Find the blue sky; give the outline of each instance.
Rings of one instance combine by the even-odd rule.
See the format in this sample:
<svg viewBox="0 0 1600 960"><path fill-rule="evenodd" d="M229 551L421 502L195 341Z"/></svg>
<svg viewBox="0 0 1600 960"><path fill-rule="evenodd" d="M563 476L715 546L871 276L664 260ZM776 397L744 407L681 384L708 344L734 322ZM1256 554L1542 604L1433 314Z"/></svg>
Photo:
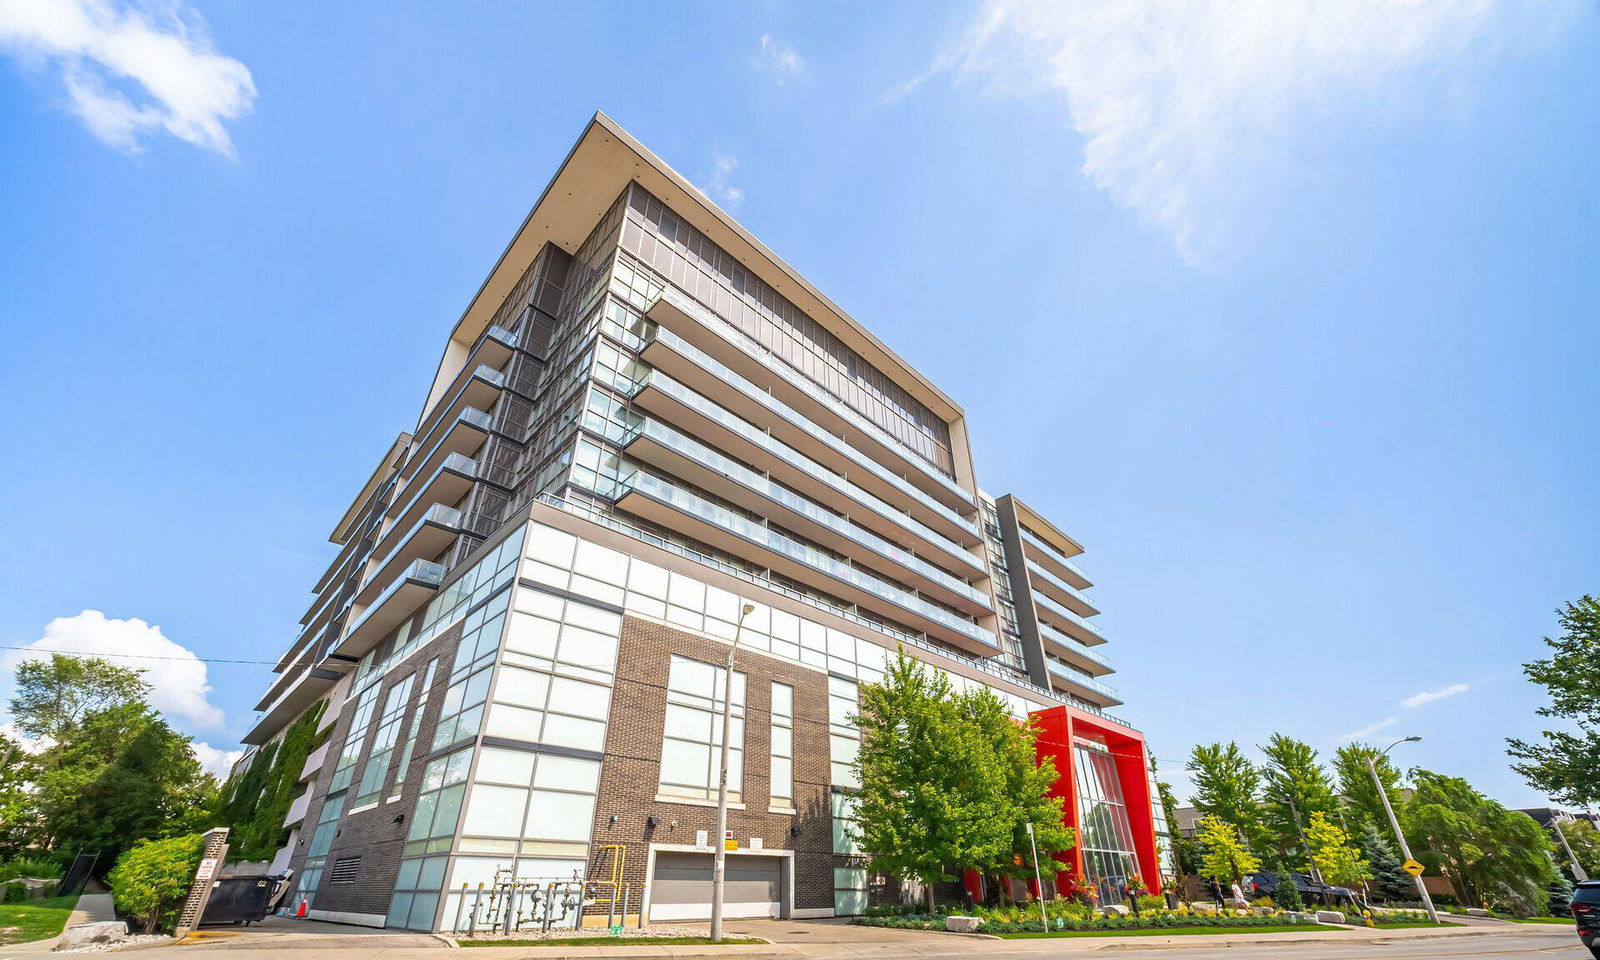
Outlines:
<svg viewBox="0 0 1600 960"><path fill-rule="evenodd" d="M1425 736L1402 760L1465 776L1507 803L1541 802L1505 765L1503 737L1537 733L1539 694L1519 677L1564 601L1600 588L1600 452L1592 422L1599 403L1600 20L1581 4L1496 2L1198 3L1159 17L1139 4L1060 3L818 4L549 5L172 3L136 16L108 0L0 5L0 374L12 411L0 424L7 573L0 581L0 643L270 660L286 645L332 548L323 539L394 434L413 421L447 331L593 110L607 111L966 406L984 488L1020 494L1082 541L1127 706L1171 776L1195 741L1261 742L1279 729L1329 752L1346 735ZM265 667L149 660L168 714L204 743L226 750L248 726Z"/></svg>

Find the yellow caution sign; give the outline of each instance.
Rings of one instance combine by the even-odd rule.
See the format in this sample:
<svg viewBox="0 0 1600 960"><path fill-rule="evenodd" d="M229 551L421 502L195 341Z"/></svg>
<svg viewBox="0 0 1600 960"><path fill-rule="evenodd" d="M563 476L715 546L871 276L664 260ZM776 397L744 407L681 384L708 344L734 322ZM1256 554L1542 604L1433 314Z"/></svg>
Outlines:
<svg viewBox="0 0 1600 960"><path fill-rule="evenodd" d="M725 850L730 851L737 851L739 848L739 842L735 839L725 839L724 844Z"/></svg>
<svg viewBox="0 0 1600 960"><path fill-rule="evenodd" d="M1424 865L1413 859L1409 859L1401 865L1403 869L1414 877L1419 877L1424 871Z"/></svg>

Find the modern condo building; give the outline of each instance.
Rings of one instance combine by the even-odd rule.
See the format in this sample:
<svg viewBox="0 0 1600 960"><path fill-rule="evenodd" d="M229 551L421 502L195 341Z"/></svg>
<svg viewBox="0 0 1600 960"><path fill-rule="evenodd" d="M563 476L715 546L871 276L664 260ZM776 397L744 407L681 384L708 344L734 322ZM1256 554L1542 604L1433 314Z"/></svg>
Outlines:
<svg viewBox="0 0 1600 960"><path fill-rule="evenodd" d="M1020 717L1039 712L1083 848L1064 856L1063 872L1097 879L1113 898L1126 875L1159 876L1149 769L1142 737L1104 711L1120 704L1076 541L1014 496L989 497L978 486L961 408L613 122L595 116L453 329L415 425L392 442L331 533L338 548L245 738L254 750L311 727L326 740L305 761L278 862L298 871L290 909L315 917L422 930L457 929L494 921L486 895L513 880L601 879L629 884L630 910L658 921L707 916L723 691L733 698L729 915L823 916L861 912L872 882L849 844L857 685L877 679L898 648L966 684L991 687ZM737 636L737 663L731 685L722 666Z"/></svg>

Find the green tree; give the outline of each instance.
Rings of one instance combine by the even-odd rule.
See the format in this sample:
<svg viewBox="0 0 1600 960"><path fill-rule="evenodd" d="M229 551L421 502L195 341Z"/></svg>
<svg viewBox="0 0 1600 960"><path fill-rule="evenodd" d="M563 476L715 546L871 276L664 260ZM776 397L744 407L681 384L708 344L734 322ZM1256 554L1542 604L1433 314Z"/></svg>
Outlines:
<svg viewBox="0 0 1600 960"><path fill-rule="evenodd" d="M1323 881L1331 885L1360 889L1372 876L1371 870L1360 849L1353 845L1346 831L1323 811L1316 811L1311 814L1306 827L1310 858L1320 871Z"/></svg>
<svg viewBox="0 0 1600 960"><path fill-rule="evenodd" d="M1543 907L1545 915L1557 917L1562 917L1569 914L1571 900L1574 890L1573 884L1564 876L1558 873L1555 878L1550 884L1547 891L1547 900Z"/></svg>
<svg viewBox="0 0 1600 960"><path fill-rule="evenodd" d="M1276 864L1275 870L1277 885L1272 898L1279 908L1285 911L1303 911L1305 904L1297 885L1295 876L1283 860L1279 859Z"/></svg>
<svg viewBox="0 0 1600 960"><path fill-rule="evenodd" d="M966 691L957 697L956 712L961 721L974 727L981 747L985 747L1005 779L994 813L1010 826L1010 846L983 868L1002 876L1025 879L1034 877L1033 844L1037 844L1041 874L1049 870L1049 858L1053 853L1069 851L1076 845L1075 831L1063 824L1063 799L1049 795L1059 777L1053 761L1046 757L1041 763L1036 754L1037 725L1031 720L1019 724L996 695L985 686ZM1027 830L1031 823L1033 830L1032 843Z"/></svg>
<svg viewBox="0 0 1600 960"><path fill-rule="evenodd" d="M1559 831L1581 866L1592 876L1600 876L1600 832L1592 821L1585 819L1563 820L1550 824L1554 829ZM1563 870L1570 870L1570 860L1567 856L1566 848L1561 846L1559 838L1555 838L1554 854Z"/></svg>
<svg viewBox="0 0 1600 960"><path fill-rule="evenodd" d="M32 783L37 773L37 763L34 756L12 739L0 733L0 862L15 858L34 846L37 823L33 808Z"/></svg>
<svg viewBox="0 0 1600 960"><path fill-rule="evenodd" d="M171 928L188 893L204 849L204 838L199 833L154 841L143 841L121 855L107 877L118 910L141 923L145 933L153 933L159 928Z"/></svg>
<svg viewBox="0 0 1600 960"><path fill-rule="evenodd" d="M1230 824L1240 831L1249 847L1258 853L1266 852L1270 847L1266 830L1262 826L1262 811L1260 799L1261 772L1242 752L1236 743L1196 745L1185 768L1192 774L1194 789L1191 799L1195 807L1203 816L1217 818Z"/></svg>
<svg viewBox="0 0 1600 960"><path fill-rule="evenodd" d="M1375 891L1379 899L1385 901L1409 901L1417 898L1416 886L1412 877L1401 868L1402 861L1394 848L1377 828L1369 822L1364 829L1361 839L1361 846L1372 872Z"/></svg>
<svg viewBox="0 0 1600 960"><path fill-rule="evenodd" d="M1529 679L1546 688L1551 702L1537 712L1543 717L1574 721L1577 731L1544 731L1540 741L1508 740L1508 754L1518 761L1511 766L1535 788L1561 802L1584 806L1600 802L1600 600L1586 594L1557 613L1563 632L1558 639L1543 638L1552 653L1547 657L1523 665Z"/></svg>
<svg viewBox="0 0 1600 960"><path fill-rule="evenodd" d="M1386 833L1390 831L1388 818L1366 762L1371 758L1391 804L1397 808L1401 800L1399 786L1400 774L1387 755L1377 748L1362 743L1351 743L1336 749L1333 761L1339 795L1343 798L1352 833L1364 833L1367 826L1371 825Z"/></svg>
<svg viewBox="0 0 1600 960"><path fill-rule="evenodd" d="M1200 876L1213 881L1220 887L1226 889L1230 884L1241 882L1244 875L1259 870L1260 862L1241 839L1237 827L1216 817L1206 816L1197 821L1198 832L1196 837L1203 849Z"/></svg>
<svg viewBox="0 0 1600 960"><path fill-rule="evenodd" d="M1158 782L1158 792L1170 833L1173 848L1174 868L1179 876L1188 875L1197 875L1200 852L1194 839L1183 837L1178 826L1177 813L1177 801L1169 783Z"/></svg>
<svg viewBox="0 0 1600 960"><path fill-rule="evenodd" d="M1418 769L1411 772L1415 790L1403 809L1402 825L1417 860L1449 877L1463 903L1481 906L1520 904L1537 911L1556 872L1551 856L1551 840L1530 816L1509 810L1473 789L1465 780Z"/></svg>
<svg viewBox="0 0 1600 960"><path fill-rule="evenodd" d="M862 685L860 710L854 719L862 735L856 768L861 785L855 804L855 835L872 871L922 882L930 910L933 905L933 883L948 879L947 868L983 868L996 863L1015 849L1015 825L1005 793L1009 778L976 725L960 715L959 702L945 673L928 669L902 652L888 666L882 682Z"/></svg>
<svg viewBox="0 0 1600 960"><path fill-rule="evenodd" d="M128 703L142 703L150 688L138 671L125 668L100 658L71 656L57 653L46 660L26 660L18 664L15 673L16 690L9 705L15 727L28 737L60 742L81 726L90 715Z"/></svg>
<svg viewBox="0 0 1600 960"><path fill-rule="evenodd" d="M140 839L158 839L193 830L208 818L216 781L202 772L188 742L142 702L128 702L87 714L68 738L44 752L35 785L34 802L48 847L98 850L107 862Z"/></svg>
<svg viewBox="0 0 1600 960"><path fill-rule="evenodd" d="M1318 761L1317 752L1307 744L1282 734L1274 734L1262 750L1267 759L1262 778L1262 789L1264 805L1262 818L1276 848L1299 857L1308 855L1299 835L1316 812L1331 816L1338 807L1334 792L1326 771Z"/></svg>

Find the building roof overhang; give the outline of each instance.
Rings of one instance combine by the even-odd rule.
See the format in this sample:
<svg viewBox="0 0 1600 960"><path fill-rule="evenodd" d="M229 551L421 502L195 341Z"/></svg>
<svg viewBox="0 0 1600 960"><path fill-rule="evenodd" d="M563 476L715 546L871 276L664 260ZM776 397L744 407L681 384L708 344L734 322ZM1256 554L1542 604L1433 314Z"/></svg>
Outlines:
<svg viewBox="0 0 1600 960"><path fill-rule="evenodd" d="M603 113L596 112L456 324L422 415L436 402L439 385L455 373L447 367L455 350L473 345L525 271L548 242L574 254L629 181L636 181L734 257L946 421L961 419L961 407L864 328L685 179Z"/></svg>

